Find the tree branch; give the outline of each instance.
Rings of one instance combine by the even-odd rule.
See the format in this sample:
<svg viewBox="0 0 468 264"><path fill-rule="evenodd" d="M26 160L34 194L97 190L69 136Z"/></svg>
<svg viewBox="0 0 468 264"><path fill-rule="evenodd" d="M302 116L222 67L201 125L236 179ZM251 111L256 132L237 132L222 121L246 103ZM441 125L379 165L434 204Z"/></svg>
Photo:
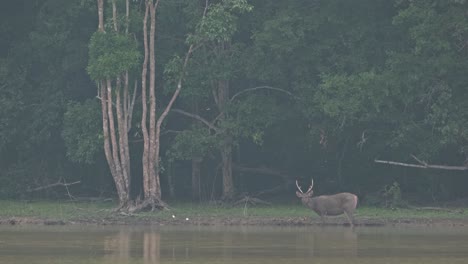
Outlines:
<svg viewBox="0 0 468 264"><path fill-rule="evenodd" d="M290 92L286 90L269 86L260 86L258 87L254 87L245 89L235 94L231 97L230 102L231 102L237 97L244 93L245 93L257 90L264 89L272 90L281 92L285 93L294 98L297 99L297 97Z"/></svg>
<svg viewBox="0 0 468 264"><path fill-rule="evenodd" d="M393 165L400 166L417 168L426 169L434 169L455 170L459 170L461 171L468 170L468 167L464 166L457 166L437 165L432 165L420 160L415 156L411 155L419 164L414 164L398 162L393 161L381 160L375 159L374 162L379 163Z"/></svg>
<svg viewBox="0 0 468 264"><path fill-rule="evenodd" d="M172 109L171 112L175 112L192 118L197 120L201 122L207 126L211 129L215 131L218 131L219 129L211 123L202 117L198 115L187 112L180 109Z"/></svg>
<svg viewBox="0 0 468 264"><path fill-rule="evenodd" d="M128 131L126 132L129 132L131 128L133 112L134 107L137 93L138 84L137 80L135 80L134 85L134 90L131 102L129 102L128 111ZM127 73L128 75L128 72Z"/></svg>
<svg viewBox="0 0 468 264"><path fill-rule="evenodd" d="M269 86L257 86L259 87L254 87L245 89L235 94L230 98L229 103L231 103L237 97L245 93L251 92L257 90L265 89L277 91L282 92L287 94L295 99L298 99L298 97L286 90ZM213 123L214 123L223 115L224 111L221 111L218 116L214 119ZM213 94L214 96L216 102L217 100L217 97L214 90L213 92ZM217 101L216 103L218 105Z"/></svg>
<svg viewBox="0 0 468 264"><path fill-rule="evenodd" d="M29 189L25 192L31 192L38 191L46 189L51 188L58 186L61 186L68 187L68 186L76 184L81 183L81 181L78 181L70 183L62 182L62 180L61 178L58 182L51 184L43 186L38 187L33 189Z"/></svg>

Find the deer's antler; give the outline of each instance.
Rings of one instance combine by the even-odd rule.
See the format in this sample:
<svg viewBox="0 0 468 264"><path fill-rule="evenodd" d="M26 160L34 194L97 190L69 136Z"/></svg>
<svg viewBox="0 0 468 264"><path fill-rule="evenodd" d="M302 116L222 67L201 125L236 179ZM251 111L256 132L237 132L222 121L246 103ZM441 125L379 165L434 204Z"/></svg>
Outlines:
<svg viewBox="0 0 468 264"><path fill-rule="evenodd" d="M299 191L304 194L304 192L302 190L300 184L299 186L297 179L296 181L296 185ZM308 189L305 194L307 194L312 190L313 186L313 180L312 178L312 182L309 188Z"/></svg>

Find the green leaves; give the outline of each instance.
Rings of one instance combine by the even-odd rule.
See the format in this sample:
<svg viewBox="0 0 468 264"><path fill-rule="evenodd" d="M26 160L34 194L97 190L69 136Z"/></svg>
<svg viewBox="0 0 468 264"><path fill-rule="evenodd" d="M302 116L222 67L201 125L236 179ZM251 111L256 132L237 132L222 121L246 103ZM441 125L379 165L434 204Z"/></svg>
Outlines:
<svg viewBox="0 0 468 264"><path fill-rule="evenodd" d="M210 134L208 129L196 125L190 130L185 130L177 134L175 138L174 142L171 147L168 151L168 155L171 160L177 159L186 160L192 159L194 157L203 157L209 154L214 148L216 144L216 139Z"/></svg>
<svg viewBox="0 0 468 264"><path fill-rule="evenodd" d="M137 47L136 42L127 35L113 33L99 32L95 32L91 38L89 46L89 61L87 69L88 73L94 81L115 77L127 70L133 70L140 62L141 55Z"/></svg>
<svg viewBox="0 0 468 264"><path fill-rule="evenodd" d="M224 122L220 124L223 128L227 129L228 133L238 138L249 138L257 144L261 145L263 141L263 135L268 128L283 118L285 114L280 104L273 95L257 94L251 93L247 96L232 103L227 110L228 117ZM284 96L283 94L278 96Z"/></svg>
<svg viewBox="0 0 468 264"><path fill-rule="evenodd" d="M236 31L237 27L236 25L238 14L251 11L253 7L248 4L246 0L224 0L217 4L210 5L205 16L197 26L195 35L191 36L188 41L192 43L208 41L221 42L229 41Z"/></svg>
<svg viewBox="0 0 468 264"><path fill-rule="evenodd" d="M75 162L85 163L90 164L94 163L96 154L102 151L103 138L102 137L102 122L100 112L100 106L98 102L92 98L82 103L74 102L70 102L64 115L64 125L62 133L62 138L64 139L67 150L66 154L69 159Z"/></svg>
<svg viewBox="0 0 468 264"><path fill-rule="evenodd" d="M328 74L322 76L322 82L315 96L315 102L325 115L340 120L346 118L348 122L364 121L368 121L372 118L376 118L380 111L382 105L390 93L380 80L380 76L372 72L364 72L356 75L332 75Z"/></svg>

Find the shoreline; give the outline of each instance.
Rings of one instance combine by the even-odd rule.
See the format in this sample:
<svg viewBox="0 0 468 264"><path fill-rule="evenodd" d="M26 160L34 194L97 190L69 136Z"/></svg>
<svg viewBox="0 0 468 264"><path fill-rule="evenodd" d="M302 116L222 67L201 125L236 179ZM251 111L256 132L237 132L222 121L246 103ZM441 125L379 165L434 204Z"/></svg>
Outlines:
<svg viewBox="0 0 468 264"><path fill-rule="evenodd" d="M250 206L238 207L191 203L174 203L170 210L143 212L132 214L115 212L115 204L110 202L79 202L57 201L34 201L30 202L6 200L0 200L0 225L123 225L136 226L140 225L169 226L181 226L185 225L200 226L349 226L346 215L327 217L325 224L322 224L320 217L298 203L292 204L279 204L267 206ZM355 214L355 226L468 226L468 207L462 206L457 208L439 207L409 208L384 208L361 206Z"/></svg>
<svg viewBox="0 0 468 264"><path fill-rule="evenodd" d="M52 226L75 225L114 225L137 226L292 226L350 226L346 218L338 218L328 219L324 225L319 218L307 217L202 217L166 219L160 219L152 217L144 218L128 216L123 217L116 214L116 216L100 218L74 219L65 220L49 218L33 217L0 217L0 225L39 225ZM395 218L391 219L383 218L356 218L355 226L375 227L392 226L415 226L413 227L434 226L453 227L468 226L468 219L464 218Z"/></svg>

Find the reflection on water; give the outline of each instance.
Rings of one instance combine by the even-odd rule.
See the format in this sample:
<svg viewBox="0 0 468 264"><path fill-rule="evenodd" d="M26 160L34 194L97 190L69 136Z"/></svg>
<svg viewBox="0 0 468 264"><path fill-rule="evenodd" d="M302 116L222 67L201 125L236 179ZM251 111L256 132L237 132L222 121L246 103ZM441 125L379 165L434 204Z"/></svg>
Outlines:
<svg viewBox="0 0 468 264"><path fill-rule="evenodd" d="M273 263L348 263L468 263L468 228L367 228L361 227L354 229L339 227L214 227L129 227L122 226L104 227L74 226L57 227L23 226L0 226L0 263L94 263L98 264L143 263Z"/></svg>

